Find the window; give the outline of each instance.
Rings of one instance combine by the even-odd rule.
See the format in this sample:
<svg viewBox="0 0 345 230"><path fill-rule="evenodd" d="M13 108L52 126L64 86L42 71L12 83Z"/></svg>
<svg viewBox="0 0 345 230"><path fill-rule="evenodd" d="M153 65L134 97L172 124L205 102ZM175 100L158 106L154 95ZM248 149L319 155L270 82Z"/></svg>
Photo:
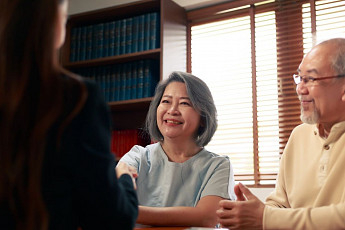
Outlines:
<svg viewBox="0 0 345 230"><path fill-rule="evenodd" d="M253 1L253 5L245 5L246 1L240 0L203 9L188 12L190 33L189 51L190 55L188 70L205 81L211 89L218 111L218 128L215 135L206 148L213 152L224 155L229 155L234 168L235 179L254 186L263 186L275 183L275 178L279 168L279 160L292 129L297 125L301 123L299 119L300 110L294 84L291 76L296 70L303 56L317 40L338 36L344 36L345 28L344 1L327 0L317 1Z"/></svg>

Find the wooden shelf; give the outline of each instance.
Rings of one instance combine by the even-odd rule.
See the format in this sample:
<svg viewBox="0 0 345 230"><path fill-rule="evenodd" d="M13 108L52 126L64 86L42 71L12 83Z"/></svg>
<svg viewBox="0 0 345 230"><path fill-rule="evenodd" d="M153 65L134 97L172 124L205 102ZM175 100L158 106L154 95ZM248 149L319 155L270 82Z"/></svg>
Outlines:
<svg viewBox="0 0 345 230"><path fill-rule="evenodd" d="M162 49L152 49L154 50L150 50L139 52L126 54L114 56L88 60L74 62L70 62L68 61L64 66L67 68L81 68L86 67L99 66L113 64L118 64L145 59L154 59L159 60L160 54L160 50Z"/></svg>
<svg viewBox="0 0 345 230"><path fill-rule="evenodd" d="M161 80L165 78L173 71L186 71L187 55L187 40L187 17L184 9L171 0L141 0L135 2L73 15L70 16L67 25L66 41L61 50L60 56L62 65L73 72L82 69L90 67L100 67L108 65L115 65L144 60L155 60L157 72L156 75L157 79ZM72 28L91 25L133 17L154 12L158 12L160 21L159 40L159 48L145 51L95 59L82 61L70 62L70 56L71 34ZM152 99L152 97L139 99L111 102L108 103L110 108L113 121L113 128L118 130L125 129L130 129L143 128L150 103Z"/></svg>

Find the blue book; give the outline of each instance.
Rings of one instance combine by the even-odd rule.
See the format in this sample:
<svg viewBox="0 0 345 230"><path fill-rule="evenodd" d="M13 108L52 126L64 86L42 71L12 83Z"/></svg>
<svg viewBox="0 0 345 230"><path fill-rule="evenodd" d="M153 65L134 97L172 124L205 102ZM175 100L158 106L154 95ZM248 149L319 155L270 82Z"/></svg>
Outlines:
<svg viewBox="0 0 345 230"><path fill-rule="evenodd" d="M144 45L143 50L149 50L150 48L150 14L145 14L145 19L144 26L145 24L144 33Z"/></svg>
<svg viewBox="0 0 345 230"><path fill-rule="evenodd" d="M122 73L120 66L121 65L118 65L115 67L116 71L116 88L115 97L115 101L120 101L121 87L121 71Z"/></svg>
<svg viewBox="0 0 345 230"><path fill-rule="evenodd" d="M113 21L109 23L109 45L108 56L114 56L115 54L115 21Z"/></svg>
<svg viewBox="0 0 345 230"><path fill-rule="evenodd" d="M143 98L143 92L144 76L144 61L142 60L141 59L138 63L137 80L138 78L137 83L137 98Z"/></svg>
<svg viewBox="0 0 345 230"><path fill-rule="evenodd" d="M151 65L151 61L149 60L145 60L144 63L144 67L143 86L143 97L145 98L151 96L150 90L151 91L152 78Z"/></svg>
<svg viewBox="0 0 345 230"><path fill-rule="evenodd" d="M110 28L110 23L104 23L104 27L103 40L103 57L111 56L108 54L110 54L109 47L110 37L110 33L109 26Z"/></svg>
<svg viewBox="0 0 345 230"><path fill-rule="evenodd" d="M72 28L71 33L70 50L70 60L71 62L75 62L76 60L76 55L77 49L76 51L77 46L77 42L78 28L74 27L76 28Z"/></svg>
<svg viewBox="0 0 345 230"><path fill-rule="evenodd" d="M87 42L86 60L92 59L94 55L93 55L95 48L95 44L96 40L94 36L96 35L94 30L95 30L96 27L92 25L88 25L90 26L87 26Z"/></svg>
<svg viewBox="0 0 345 230"><path fill-rule="evenodd" d="M150 13L150 49L154 49L159 48L160 34L160 29L159 16L158 12L153 12L155 13Z"/></svg>
<svg viewBox="0 0 345 230"><path fill-rule="evenodd" d="M120 96L120 100L126 100L126 86L127 80L126 82L127 72L127 66L125 63L123 66L122 64L121 73L121 81Z"/></svg>
<svg viewBox="0 0 345 230"><path fill-rule="evenodd" d="M110 89L110 101L116 101L116 65L112 65L110 68L110 86L111 84Z"/></svg>
<svg viewBox="0 0 345 230"><path fill-rule="evenodd" d="M119 20L115 22L115 44L114 49L115 47L114 55L120 55L121 39L121 21Z"/></svg>
<svg viewBox="0 0 345 230"><path fill-rule="evenodd" d="M81 52L81 47L82 31L82 27L77 27L77 32L76 47L76 52L75 61L79 61L80 60Z"/></svg>
<svg viewBox="0 0 345 230"><path fill-rule="evenodd" d="M125 54L126 52L126 43L127 45L126 40L126 19L122 19L121 21L120 36L120 54Z"/></svg>
<svg viewBox="0 0 345 230"><path fill-rule="evenodd" d="M132 53L132 32L133 18L127 18L126 21L126 49L125 53Z"/></svg>
<svg viewBox="0 0 345 230"><path fill-rule="evenodd" d="M139 32L138 37L138 52L140 52L144 50L144 43L145 27L145 15L140 15L139 18L139 25L138 34Z"/></svg>
<svg viewBox="0 0 345 230"><path fill-rule="evenodd" d="M139 17L137 16L135 17L133 17L132 28L132 51L133 53L138 52L138 44L139 28Z"/></svg>
<svg viewBox="0 0 345 230"><path fill-rule="evenodd" d="M131 88L132 84L132 63L127 63L126 66L127 64L126 75L126 83L125 96L125 100L127 100L131 99L132 91L131 93L132 87Z"/></svg>
<svg viewBox="0 0 345 230"><path fill-rule="evenodd" d="M108 66L104 69L106 69L106 99L108 102L112 101L112 89L111 74L111 70L110 66Z"/></svg>
<svg viewBox="0 0 345 230"><path fill-rule="evenodd" d="M85 26L84 25L81 29L81 43L80 56L78 60L79 61L81 61L86 60L87 44L87 27Z"/></svg>
<svg viewBox="0 0 345 230"><path fill-rule="evenodd" d="M94 58L99 58L103 57L103 53L104 39L104 24L102 23L96 25L96 45L97 43L96 52L96 57Z"/></svg>
<svg viewBox="0 0 345 230"><path fill-rule="evenodd" d="M137 89L138 73L138 62L133 62L132 65L132 76L131 89L132 87L131 93L132 91L131 99L136 99L137 97Z"/></svg>
<svg viewBox="0 0 345 230"><path fill-rule="evenodd" d="M98 67L98 73L101 83L101 87L105 101L107 102L107 95L106 93L107 89L106 91L107 86L106 77L106 71L104 67Z"/></svg>

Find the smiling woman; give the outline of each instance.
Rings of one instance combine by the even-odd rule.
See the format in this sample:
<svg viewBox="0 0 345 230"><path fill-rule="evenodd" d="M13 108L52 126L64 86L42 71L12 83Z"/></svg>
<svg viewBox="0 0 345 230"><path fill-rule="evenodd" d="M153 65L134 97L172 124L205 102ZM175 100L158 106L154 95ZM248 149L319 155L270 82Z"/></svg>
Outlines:
<svg viewBox="0 0 345 230"><path fill-rule="evenodd" d="M198 78L190 74L181 72L173 72L168 78L157 86L154 98L150 106L146 121L147 129L152 139L159 142L145 147L135 146L121 159L119 164L127 164L133 167L138 171L137 188L139 203L139 216L137 222L141 224L165 226L201 226L214 227L216 223L216 210L221 199L235 199L233 191L234 183L232 166L228 157L214 154L203 148L211 139L217 127L216 110L211 93L206 84Z"/></svg>

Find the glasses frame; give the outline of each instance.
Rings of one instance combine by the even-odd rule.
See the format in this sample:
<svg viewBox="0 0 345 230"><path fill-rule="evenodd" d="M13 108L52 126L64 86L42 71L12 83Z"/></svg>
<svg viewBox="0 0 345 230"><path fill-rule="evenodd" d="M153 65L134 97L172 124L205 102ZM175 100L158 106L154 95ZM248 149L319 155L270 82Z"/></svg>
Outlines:
<svg viewBox="0 0 345 230"><path fill-rule="evenodd" d="M300 84L302 81L306 84L315 82L316 81L328 79L335 78L345 77L345 74L336 75L332 76L328 76L324 77L316 78L308 76L304 77L297 74L293 74L293 78L296 85Z"/></svg>

